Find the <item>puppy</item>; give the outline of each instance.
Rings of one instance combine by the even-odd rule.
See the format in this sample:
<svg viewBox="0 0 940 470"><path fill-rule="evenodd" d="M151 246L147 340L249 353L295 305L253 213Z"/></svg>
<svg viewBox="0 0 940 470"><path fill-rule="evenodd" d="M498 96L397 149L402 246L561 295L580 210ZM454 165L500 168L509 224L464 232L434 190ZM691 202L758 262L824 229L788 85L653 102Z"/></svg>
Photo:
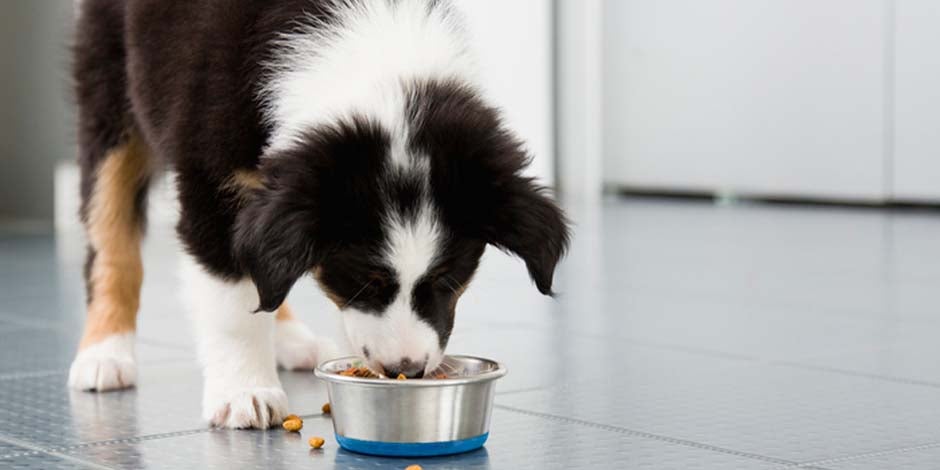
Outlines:
<svg viewBox="0 0 940 470"><path fill-rule="evenodd" d="M538 185L521 174L529 159L522 143L502 124L498 111L481 96L458 18L448 2L431 0L206 0L197 2L156 0L85 0L79 5L74 70L79 116L82 216L89 242L86 270L88 319L69 379L72 388L101 391L131 386L135 383L134 334L143 272L140 253L148 181L163 162L175 169L181 212L177 232L191 259L183 269L183 298L193 320L204 378L203 415L214 427L265 428L280 422L288 407L275 367L310 369L333 353L330 341L316 336L294 318L284 301L297 279L310 273L341 311L349 343L376 368L391 376L419 377L438 366L452 330L457 302L473 275L487 243L521 257L540 293L551 294L553 272L569 241L565 216Z"/></svg>

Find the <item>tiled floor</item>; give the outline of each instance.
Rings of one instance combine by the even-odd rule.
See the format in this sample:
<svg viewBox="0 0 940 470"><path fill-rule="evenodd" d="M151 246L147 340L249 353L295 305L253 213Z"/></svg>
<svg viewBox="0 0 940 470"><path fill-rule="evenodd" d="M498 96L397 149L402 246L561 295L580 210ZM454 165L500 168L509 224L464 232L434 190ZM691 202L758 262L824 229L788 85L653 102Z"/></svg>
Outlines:
<svg viewBox="0 0 940 470"><path fill-rule="evenodd" d="M176 246L168 228L154 227L146 246L146 276L139 337L139 385L135 390L98 394L68 392L64 383L83 317L82 240L78 234L36 235L0 231L0 468L401 468L416 462L427 468L559 468L754 469L799 468L849 469L940 468L940 213L759 205L720 207L705 203L610 199L600 210L571 209L578 223L573 249L557 275L558 300L545 299L529 286L522 264L495 251L488 252L481 272L459 307L457 330L448 351L483 355L503 361L511 372L499 385L491 439L482 451L439 459L378 459L340 451L331 437L322 451L309 451L304 438L279 431L211 431L199 420L200 376L193 359L188 325L176 299ZM326 391L311 374L281 372L294 412L307 416L304 435L333 436L330 421L318 414ZM337 335L340 316L308 281L292 294L292 303L313 327Z"/></svg>

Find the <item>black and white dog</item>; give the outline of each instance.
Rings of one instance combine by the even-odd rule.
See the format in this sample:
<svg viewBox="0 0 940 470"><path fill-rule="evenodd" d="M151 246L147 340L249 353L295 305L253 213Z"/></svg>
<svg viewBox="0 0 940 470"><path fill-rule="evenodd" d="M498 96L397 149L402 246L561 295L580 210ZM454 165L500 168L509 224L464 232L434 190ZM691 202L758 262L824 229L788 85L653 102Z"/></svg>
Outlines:
<svg viewBox="0 0 940 470"><path fill-rule="evenodd" d="M140 256L148 183L161 160L175 168L181 211L178 233L193 261L185 269L183 295L192 315L204 374L204 417L216 426L265 428L280 421L288 406L275 367L310 368L333 353L330 340L317 337L292 316L284 301L294 282L309 272L341 310L349 343L377 369L416 378L438 366L452 330L456 303L475 271L487 243L520 256L540 292L550 294L555 266L567 247L568 229L562 212L531 179L520 175L528 160L523 144L501 123L498 111L480 96L458 16L444 0L83 0L79 9L74 71L78 104L83 219L90 239L87 264L88 320L69 380L73 388L103 391L135 384L134 334L143 272Z"/></svg>

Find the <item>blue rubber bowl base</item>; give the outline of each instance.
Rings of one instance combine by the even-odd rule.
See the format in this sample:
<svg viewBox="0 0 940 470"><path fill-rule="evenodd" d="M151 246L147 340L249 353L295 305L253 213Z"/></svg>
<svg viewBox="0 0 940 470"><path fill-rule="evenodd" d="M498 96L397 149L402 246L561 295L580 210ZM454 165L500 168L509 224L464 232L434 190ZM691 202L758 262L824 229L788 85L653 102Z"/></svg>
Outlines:
<svg viewBox="0 0 940 470"><path fill-rule="evenodd" d="M437 442L402 443L390 442L370 441L344 437L337 434L335 439L343 449L362 454L391 457L425 457L449 455L472 451L482 447L488 438L488 433L474 437L460 440Z"/></svg>

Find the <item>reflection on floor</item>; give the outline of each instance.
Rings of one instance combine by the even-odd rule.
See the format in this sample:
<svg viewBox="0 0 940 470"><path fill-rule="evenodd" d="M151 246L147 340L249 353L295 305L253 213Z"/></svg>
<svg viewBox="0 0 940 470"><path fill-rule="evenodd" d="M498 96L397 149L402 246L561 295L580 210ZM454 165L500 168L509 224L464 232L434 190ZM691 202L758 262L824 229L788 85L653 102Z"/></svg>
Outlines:
<svg viewBox="0 0 940 470"><path fill-rule="evenodd" d="M326 392L311 373L281 373L294 412L307 417L302 437L275 430L263 432L209 430L199 419L200 383L186 321L176 297L176 246L169 228L153 228L146 246L146 274L138 346L140 383L136 389L99 395L69 392L64 385L83 315L83 287L80 280L83 242L78 234L40 235L0 232L0 468L402 468L416 462L427 468L704 468L727 469L814 468L841 469L940 468L940 217L935 213L769 206L717 207L706 203L610 200L597 210L571 209L578 225L571 254L558 272L556 300L541 297L530 285L521 263L492 249L458 310L457 329L449 350L503 360L511 372L499 385L490 443L481 451L438 459L377 459L337 450L329 420L318 414ZM339 314L309 281L290 296L296 311L318 331L339 334ZM306 435L329 436L323 451L308 451Z"/></svg>

